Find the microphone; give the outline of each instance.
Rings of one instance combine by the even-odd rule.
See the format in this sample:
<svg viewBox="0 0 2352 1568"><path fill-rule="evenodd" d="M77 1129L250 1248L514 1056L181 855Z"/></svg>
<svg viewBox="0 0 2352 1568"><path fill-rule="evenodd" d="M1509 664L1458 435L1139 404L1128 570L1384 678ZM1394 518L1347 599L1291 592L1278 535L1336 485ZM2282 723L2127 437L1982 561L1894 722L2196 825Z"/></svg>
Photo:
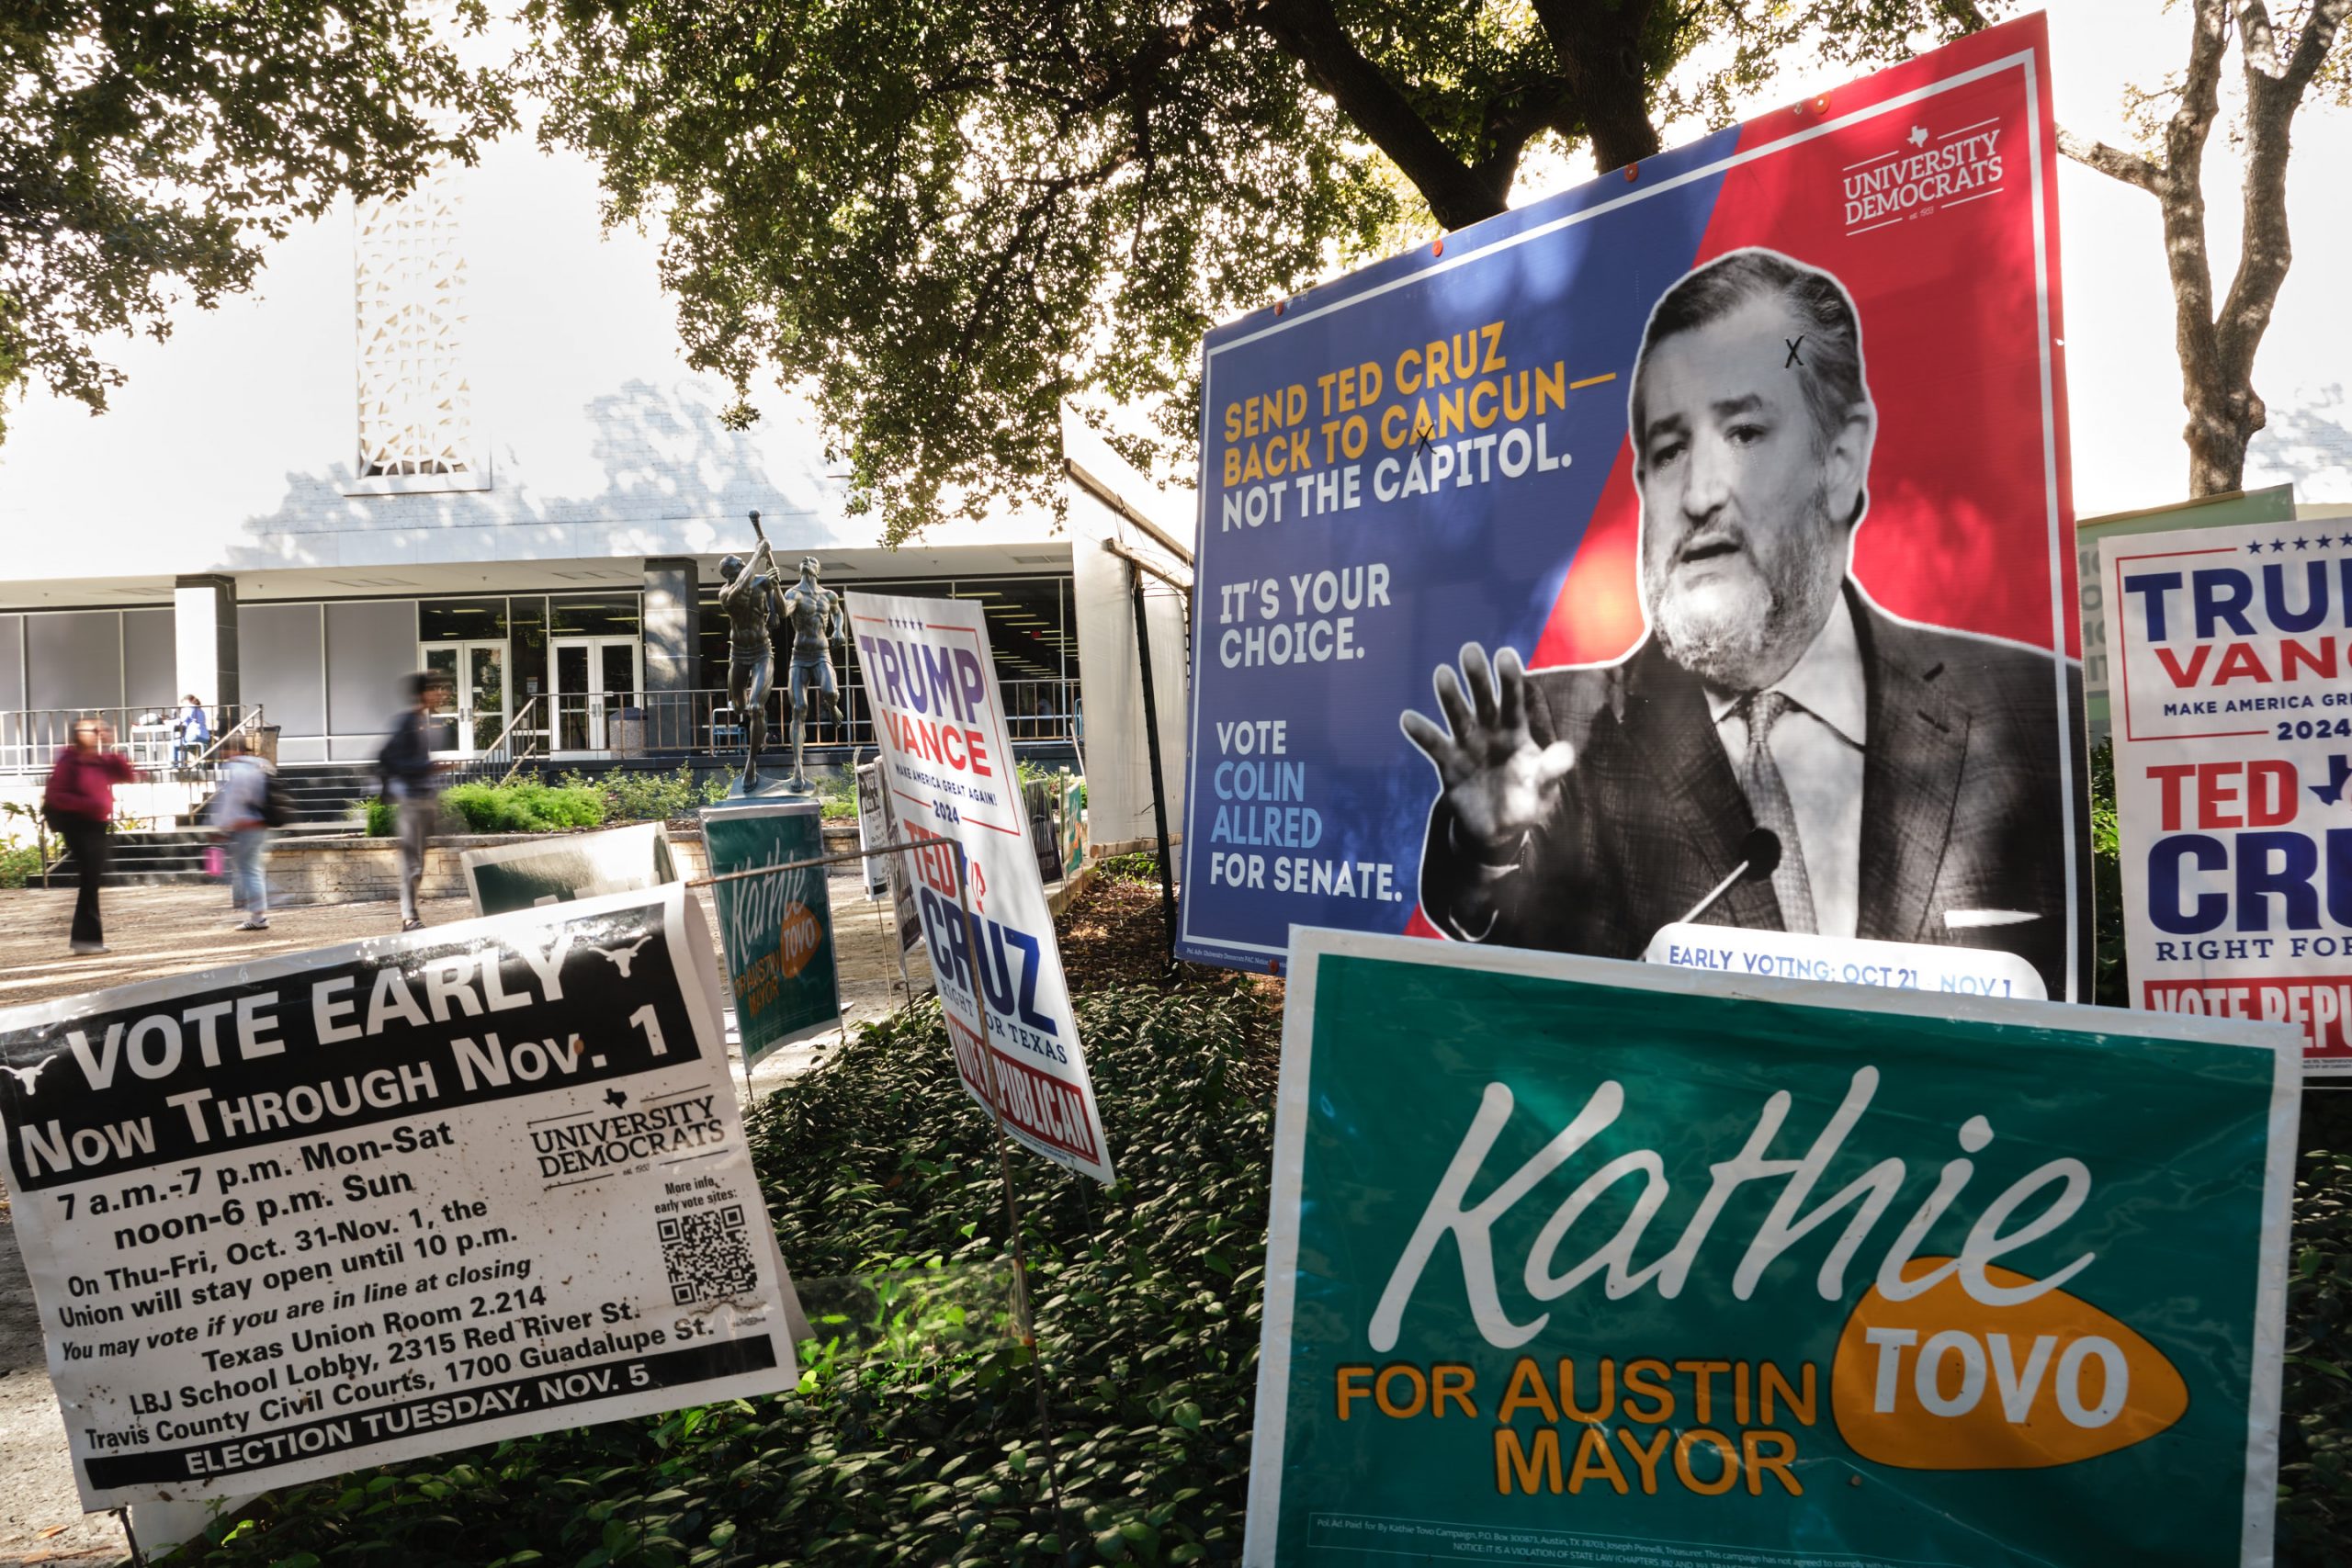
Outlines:
<svg viewBox="0 0 2352 1568"><path fill-rule="evenodd" d="M1781 862L1782 847L1779 837L1769 829L1759 827L1753 829L1741 842L1741 863L1683 916L1679 923L1695 922L1739 883L1769 879Z"/></svg>

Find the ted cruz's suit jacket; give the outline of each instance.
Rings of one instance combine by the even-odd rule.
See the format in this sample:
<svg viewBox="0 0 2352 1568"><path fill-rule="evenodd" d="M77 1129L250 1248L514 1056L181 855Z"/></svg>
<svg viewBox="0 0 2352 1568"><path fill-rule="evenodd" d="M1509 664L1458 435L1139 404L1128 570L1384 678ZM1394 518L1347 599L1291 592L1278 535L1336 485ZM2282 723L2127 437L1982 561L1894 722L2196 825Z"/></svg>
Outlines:
<svg viewBox="0 0 2352 1568"><path fill-rule="evenodd" d="M2088 822L2075 810L2077 909L2068 909L2053 656L2011 644L1896 621L1877 609L1849 581L1847 591L1865 670L1867 721L1860 855L1858 937L2008 950L2038 969L2052 999L2066 998L2067 922L2076 919L2077 997L2088 999ZM1755 819L1712 721L1701 681L1668 660L1653 637L1618 664L1530 671L1528 705L1538 740L1567 739L1577 755L1548 818L1528 837L1513 867L1495 874L1455 840L1452 813L1442 799L1432 811L1422 862L1421 903L1430 919L1456 939L1623 958L1638 957L1658 927L1679 919L1735 867ZM1702 919L1742 928L1785 929L1772 886L1762 878L1736 885ZM2066 665L2065 689L2075 770L2083 768L2080 669Z"/></svg>

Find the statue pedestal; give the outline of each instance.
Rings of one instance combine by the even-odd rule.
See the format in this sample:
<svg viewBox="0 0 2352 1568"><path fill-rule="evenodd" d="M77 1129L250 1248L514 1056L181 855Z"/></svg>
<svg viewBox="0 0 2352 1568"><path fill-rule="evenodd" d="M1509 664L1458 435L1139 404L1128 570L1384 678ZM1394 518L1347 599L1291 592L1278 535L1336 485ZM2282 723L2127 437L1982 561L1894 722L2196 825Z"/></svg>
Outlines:
<svg viewBox="0 0 2352 1568"><path fill-rule="evenodd" d="M802 798L813 798L813 789L796 786L786 778L763 778L747 792L740 772L721 804L749 800L764 803L783 803Z"/></svg>

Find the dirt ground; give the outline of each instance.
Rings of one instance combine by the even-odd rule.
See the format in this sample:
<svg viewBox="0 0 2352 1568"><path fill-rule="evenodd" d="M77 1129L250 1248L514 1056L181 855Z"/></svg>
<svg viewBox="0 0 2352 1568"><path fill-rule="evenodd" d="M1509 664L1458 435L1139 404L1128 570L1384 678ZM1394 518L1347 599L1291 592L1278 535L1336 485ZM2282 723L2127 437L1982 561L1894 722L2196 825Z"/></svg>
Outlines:
<svg viewBox="0 0 2352 1568"><path fill-rule="evenodd" d="M109 954L72 956L67 937L74 894L69 891L0 891L0 1010L269 955L300 952L399 931L398 905L380 901L273 909L266 932L240 931L224 886L189 885L105 890L102 912ZM113 1516L84 1516L73 1483L63 1424L48 1375L37 1310L12 1226L0 1222L0 1563L93 1565L124 1559L124 1536ZM847 1024L883 1016L904 1001L883 901L867 898L855 877L835 877L829 886ZM826 1033L779 1048L763 1059L750 1079L760 1094L821 1060L839 1035ZM466 899L428 900L422 913L430 926L448 925L470 917ZM912 976L918 991L927 988L927 969L917 958ZM730 1010L728 1043L741 1064Z"/></svg>

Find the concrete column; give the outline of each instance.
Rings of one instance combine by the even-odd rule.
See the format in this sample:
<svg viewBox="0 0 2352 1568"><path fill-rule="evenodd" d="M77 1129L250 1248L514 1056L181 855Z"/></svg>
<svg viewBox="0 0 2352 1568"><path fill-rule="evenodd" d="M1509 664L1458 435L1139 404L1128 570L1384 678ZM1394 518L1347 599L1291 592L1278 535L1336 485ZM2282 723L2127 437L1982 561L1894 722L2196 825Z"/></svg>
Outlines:
<svg viewBox="0 0 2352 1568"><path fill-rule="evenodd" d="M698 563L691 558L649 558L644 561L642 625L648 744L655 750L677 750L695 744L697 723L694 702L681 694L698 685Z"/></svg>
<svg viewBox="0 0 2352 1568"><path fill-rule="evenodd" d="M223 575L203 574L177 577L174 600L176 671L174 701L193 692L216 711L241 702L238 643L238 608L234 578Z"/></svg>

